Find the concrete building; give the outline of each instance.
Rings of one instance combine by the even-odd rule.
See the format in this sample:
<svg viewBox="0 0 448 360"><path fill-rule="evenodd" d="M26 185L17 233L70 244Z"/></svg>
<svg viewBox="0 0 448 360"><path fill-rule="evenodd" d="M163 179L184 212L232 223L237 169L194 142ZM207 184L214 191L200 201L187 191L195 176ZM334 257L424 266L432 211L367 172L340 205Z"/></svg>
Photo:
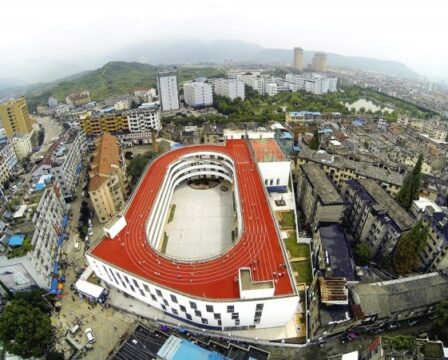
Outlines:
<svg viewBox="0 0 448 360"><path fill-rule="evenodd" d="M128 119L126 113L122 112L103 113L95 112L87 112L79 116L80 122L80 127L84 130L85 135L89 136L94 135L99 135L105 132L115 133L120 132L124 132L129 130Z"/></svg>
<svg viewBox="0 0 448 360"><path fill-rule="evenodd" d="M318 164L309 163L298 166L297 177L297 193L298 201L301 206L307 222L315 228L319 222L339 223L342 218L344 207L344 202L337 190Z"/></svg>
<svg viewBox="0 0 448 360"><path fill-rule="evenodd" d="M307 73L302 75L290 74L286 74L285 80L289 85L290 90L293 91L305 90L316 95L320 95L328 93L337 91L337 78L333 78L327 77L321 74L313 73Z"/></svg>
<svg viewBox="0 0 448 360"><path fill-rule="evenodd" d="M126 112L128 128L130 133L138 133L147 132L153 130L153 129L158 131L162 128L160 120L160 111L158 107L141 106L137 109Z"/></svg>
<svg viewBox="0 0 448 360"><path fill-rule="evenodd" d="M327 67L327 56L326 54L321 52L317 52L314 56L312 62L312 67L313 71L323 73L327 72L328 68Z"/></svg>
<svg viewBox="0 0 448 360"><path fill-rule="evenodd" d="M183 87L184 91L184 99L186 104L192 107L197 108L205 107L213 105L213 95L212 86L210 83L204 82L193 81L191 82L186 82Z"/></svg>
<svg viewBox="0 0 448 360"><path fill-rule="evenodd" d="M264 78L259 75L258 75L250 73L248 74L242 74L240 77L244 84L251 87L254 90L260 94L264 94L265 86Z"/></svg>
<svg viewBox="0 0 448 360"><path fill-rule="evenodd" d="M445 129L441 127L435 126L435 124L431 121L425 121L423 122L422 131L423 133L432 139L434 139L440 141L446 141L448 136L448 131Z"/></svg>
<svg viewBox="0 0 448 360"><path fill-rule="evenodd" d="M265 94L267 94L269 96L273 96L277 95L278 91L278 89L277 84L273 83L265 83Z"/></svg>
<svg viewBox="0 0 448 360"><path fill-rule="evenodd" d="M45 187L34 192L31 196L38 201L32 219L32 223L34 227L34 232L26 236L24 241L30 241L32 248L26 255L18 257L7 258L6 256L0 256L0 271L3 275L6 271L11 274L12 279L5 284L7 288L14 291L18 291L32 288L37 286L52 291L56 291L57 279L55 283L53 278L53 274L58 271L58 261L64 236L63 231L67 223L67 209L66 204L61 194L57 184L51 181L45 182ZM17 279L21 279L19 283Z"/></svg>
<svg viewBox="0 0 448 360"><path fill-rule="evenodd" d="M366 328L382 327L387 324L419 317L426 318L436 310L436 306L442 301L448 299L448 279L444 276L434 273L428 273L430 274L418 275L392 280L373 283L360 283L354 286L350 291L353 302L353 307L355 318L358 324Z"/></svg>
<svg viewBox="0 0 448 360"><path fill-rule="evenodd" d="M48 100L48 106L51 108L55 108L58 104L58 103L57 99L52 96L50 96Z"/></svg>
<svg viewBox="0 0 448 360"><path fill-rule="evenodd" d="M319 122L322 118L322 116L320 112L301 111L291 111L286 113L285 120L287 123L292 122L300 126L302 126L310 124L315 124Z"/></svg>
<svg viewBox="0 0 448 360"><path fill-rule="evenodd" d="M304 66L304 60L303 58L304 54L303 49L299 47L295 47L294 50L294 68L299 71L302 72L303 72Z"/></svg>
<svg viewBox="0 0 448 360"><path fill-rule="evenodd" d="M167 111L171 111L178 110L180 107L179 95L178 90L178 85L177 72L173 71L166 72L158 72L157 77L158 90L161 108L163 112Z"/></svg>
<svg viewBox="0 0 448 360"><path fill-rule="evenodd" d="M96 139L91 166L89 185L88 192L99 221L103 223L111 219L121 210L125 203L126 193L126 183L125 164L123 160L119 143L115 137L108 133L104 133L103 135Z"/></svg>
<svg viewBox="0 0 448 360"><path fill-rule="evenodd" d="M11 100L4 103L0 104L0 124L5 130L7 137L11 137L21 135L25 135L31 133L33 129L32 126L32 121L29 115L27 106L26 101L23 96L22 98Z"/></svg>
<svg viewBox="0 0 448 360"><path fill-rule="evenodd" d="M398 193L402 185L404 176L400 173L387 168L384 165L378 166L364 162L356 161L310 149L302 149L298 155L298 165L306 163L318 163L340 191L347 180L362 178L369 178L373 179L390 194L393 196Z"/></svg>
<svg viewBox="0 0 448 360"><path fill-rule="evenodd" d="M244 100L245 96L245 87L244 83L240 80L234 79L213 79L213 90L216 95L227 97L233 100L237 98Z"/></svg>
<svg viewBox="0 0 448 360"><path fill-rule="evenodd" d="M46 153L43 160L37 164L32 173L33 176L52 175L57 182L64 199L68 200L72 199L79 176L82 164L82 158L86 147L84 133L71 130L60 135L60 137L51 144Z"/></svg>
<svg viewBox="0 0 448 360"><path fill-rule="evenodd" d="M85 90L79 93L75 93L71 94L66 97L66 104L72 106L76 107L85 105L91 102L90 94L89 91Z"/></svg>
<svg viewBox="0 0 448 360"><path fill-rule="evenodd" d="M13 147L17 157L21 159L25 158L32 153L33 149L32 141L32 137L34 133L34 128L33 131L29 134L18 136L16 136L11 139L10 138L10 143Z"/></svg>
<svg viewBox="0 0 448 360"><path fill-rule="evenodd" d="M448 270L448 213L447 209L441 209L436 206L429 205L425 210L423 216L423 224L429 226L429 233L426 245L422 252L420 254L420 259L422 264L425 269L431 271L444 270Z"/></svg>
<svg viewBox="0 0 448 360"><path fill-rule="evenodd" d="M18 163L18 159L14 150L13 146L9 143L8 144L4 144L0 145L0 162L5 163L8 168L10 173L12 173L17 165Z"/></svg>
<svg viewBox="0 0 448 360"><path fill-rule="evenodd" d="M393 251L400 237L414 226L415 222L411 217L378 183L371 179L359 179L357 180L348 180L342 191L346 204L346 217L352 233L358 241L367 243L372 249L372 253L384 256L389 256Z"/></svg>
<svg viewBox="0 0 448 360"><path fill-rule="evenodd" d="M153 101L153 100L157 95L156 90L153 88L148 89L142 88L134 91L134 96L140 99L140 101L144 103Z"/></svg>

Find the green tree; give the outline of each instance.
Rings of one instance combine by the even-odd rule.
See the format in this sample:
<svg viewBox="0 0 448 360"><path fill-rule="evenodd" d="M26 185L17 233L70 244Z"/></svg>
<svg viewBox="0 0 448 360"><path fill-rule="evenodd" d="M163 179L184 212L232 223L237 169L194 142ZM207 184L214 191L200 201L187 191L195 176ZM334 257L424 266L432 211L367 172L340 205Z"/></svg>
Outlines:
<svg viewBox="0 0 448 360"><path fill-rule="evenodd" d="M448 342L448 300L443 300L437 307L435 314L437 317L433 323L433 325L430 331L431 335L444 342Z"/></svg>
<svg viewBox="0 0 448 360"><path fill-rule="evenodd" d="M0 318L0 340L7 351L24 358L37 357L42 357L45 353L52 341L53 337L53 330L49 316L43 313L38 307L34 307L23 299L12 300L5 308Z"/></svg>
<svg viewBox="0 0 448 360"><path fill-rule="evenodd" d="M131 184L133 185L137 184L137 183L145 168L148 163L152 157L151 153L148 152L143 155L138 155L136 156L131 160L127 169L127 173L132 177Z"/></svg>
<svg viewBox="0 0 448 360"><path fill-rule="evenodd" d="M313 137L310 141L309 145L310 149L314 150L318 150L319 149L320 141L319 136L317 128L314 133Z"/></svg>
<svg viewBox="0 0 448 360"><path fill-rule="evenodd" d="M399 274L406 274L413 270L417 264L419 254L423 249L426 243L429 232L429 227L424 225L421 219L411 230L403 235L399 240L393 256L393 269Z"/></svg>
<svg viewBox="0 0 448 360"><path fill-rule="evenodd" d="M372 259L372 251L369 245L365 243L359 243L361 244L357 244L355 248L353 253L355 262L358 266L364 266L369 264Z"/></svg>
<svg viewBox="0 0 448 360"><path fill-rule="evenodd" d="M403 182L402 188L400 190L397 194L395 199L401 206L407 210L409 210L411 206L413 201L419 199L420 181L421 171L423 159L423 155L421 153L415 166L411 172L407 174Z"/></svg>

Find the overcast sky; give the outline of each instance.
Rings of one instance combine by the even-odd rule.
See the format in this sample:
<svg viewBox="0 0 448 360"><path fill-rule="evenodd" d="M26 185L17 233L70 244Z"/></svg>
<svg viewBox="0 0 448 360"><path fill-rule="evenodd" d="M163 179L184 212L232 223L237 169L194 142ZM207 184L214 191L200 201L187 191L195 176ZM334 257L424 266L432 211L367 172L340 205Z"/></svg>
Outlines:
<svg viewBox="0 0 448 360"><path fill-rule="evenodd" d="M56 0L2 0L0 7L3 15L0 22L0 77L21 78L23 74L28 74L26 66L34 61L63 61L78 65L83 64L83 57L106 54L114 49L138 42L157 39L193 37L204 40L243 40L256 43L264 47L291 48L296 45L308 50L319 50L343 54L401 61L423 75L448 78L448 47L445 42L448 31L448 2L443 0L272 0L265 1L223 0L164 0L160 1L142 0L78 0L74 1Z"/></svg>

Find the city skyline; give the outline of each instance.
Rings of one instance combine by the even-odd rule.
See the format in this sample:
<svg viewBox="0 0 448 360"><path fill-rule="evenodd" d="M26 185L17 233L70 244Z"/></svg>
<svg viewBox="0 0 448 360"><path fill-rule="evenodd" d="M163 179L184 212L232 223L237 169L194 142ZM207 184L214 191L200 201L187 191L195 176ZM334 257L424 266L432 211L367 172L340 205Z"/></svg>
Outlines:
<svg viewBox="0 0 448 360"><path fill-rule="evenodd" d="M438 45L438 35L448 32L447 26L443 21L446 5L431 0L426 2L414 1L406 4L406 8L399 4L390 4L383 1L359 3L349 0L334 4L326 0L300 5L300 9L290 1L283 1L274 5L260 5L255 8L249 4L242 4L231 1L225 4L210 4L202 0L195 1L194 6L187 6L176 0L172 0L161 4L143 5L137 1L132 1L125 7L115 1L107 7L97 3L81 2L79 7L67 9L63 4L54 4L47 0L36 4L24 1L7 3L2 6L11 15L0 23L1 34L8 34L0 39L1 52L13 55L0 60L0 78L21 79L28 77L38 81L45 81L35 74L27 73L27 68L40 63L49 67L64 66L70 69L69 74L97 67L108 61L121 59L114 58L114 50L139 43L174 39L179 40L195 38L206 41L225 39L235 39L258 44L265 48L291 48L296 47L351 56L357 56L399 61L424 76L438 78L448 78L448 73L444 65L448 57L446 48ZM376 25L366 24L365 17L367 13L371 19L377 19ZM319 13L319 21L315 23L315 18L306 14ZM296 21L299 9L302 15L300 22ZM268 19L271 27L262 26ZM425 56L421 56L420 48L425 50ZM28 11L20 11L25 5Z"/></svg>

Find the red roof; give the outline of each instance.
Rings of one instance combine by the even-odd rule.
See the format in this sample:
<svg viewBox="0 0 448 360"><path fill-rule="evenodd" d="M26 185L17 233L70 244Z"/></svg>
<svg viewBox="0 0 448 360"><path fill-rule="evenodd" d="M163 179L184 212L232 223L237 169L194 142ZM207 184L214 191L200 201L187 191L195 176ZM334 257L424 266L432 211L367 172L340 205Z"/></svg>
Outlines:
<svg viewBox="0 0 448 360"><path fill-rule="evenodd" d="M154 160L147 170L124 215L128 225L113 239L105 238L91 250L90 254L129 273L134 274L153 283L182 292L188 295L213 299L235 299L240 297L238 284L235 280L241 267L251 267L253 281L275 280L275 296L294 294L289 274L283 265L285 261L275 226L259 173L244 140L230 140L224 145L200 145L184 147L167 153ZM196 151L211 151L225 154L234 159L242 209L243 225L243 233L236 245L219 257L210 260L188 263L168 259L151 247L146 240L145 225L154 201L166 174L167 166L181 156ZM283 274L274 278L274 272Z"/></svg>

